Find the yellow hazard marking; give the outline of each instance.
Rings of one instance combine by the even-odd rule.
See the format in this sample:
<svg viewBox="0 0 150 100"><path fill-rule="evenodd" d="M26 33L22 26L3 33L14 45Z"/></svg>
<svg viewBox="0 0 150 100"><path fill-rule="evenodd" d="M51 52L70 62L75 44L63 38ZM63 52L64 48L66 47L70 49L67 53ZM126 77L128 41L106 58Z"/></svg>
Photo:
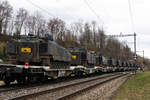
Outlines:
<svg viewBox="0 0 150 100"><path fill-rule="evenodd" d="M74 55L73 54L72 59L76 59L76 56Z"/></svg>
<svg viewBox="0 0 150 100"><path fill-rule="evenodd" d="M28 53L30 53L31 52L31 48L21 48L21 52Z"/></svg>

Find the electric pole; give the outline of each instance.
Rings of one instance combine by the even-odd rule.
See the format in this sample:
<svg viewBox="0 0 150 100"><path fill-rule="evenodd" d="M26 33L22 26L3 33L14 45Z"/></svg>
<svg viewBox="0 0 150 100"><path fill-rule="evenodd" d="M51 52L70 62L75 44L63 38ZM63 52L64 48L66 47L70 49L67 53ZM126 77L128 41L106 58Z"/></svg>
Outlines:
<svg viewBox="0 0 150 100"><path fill-rule="evenodd" d="M136 36L137 36L135 32L133 33L135 34L122 34L122 32L118 35L106 35L109 37L126 37L133 36L134 38L134 60L136 61L137 56L136 53Z"/></svg>
<svg viewBox="0 0 150 100"><path fill-rule="evenodd" d="M134 33L134 56L135 62L137 57L136 52L136 33Z"/></svg>

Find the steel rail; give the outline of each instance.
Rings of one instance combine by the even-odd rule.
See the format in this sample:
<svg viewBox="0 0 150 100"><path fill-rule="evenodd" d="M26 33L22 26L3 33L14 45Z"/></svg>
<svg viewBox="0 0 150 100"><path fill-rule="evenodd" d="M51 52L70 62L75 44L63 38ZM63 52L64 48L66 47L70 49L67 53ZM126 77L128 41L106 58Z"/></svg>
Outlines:
<svg viewBox="0 0 150 100"><path fill-rule="evenodd" d="M119 74L119 78L121 74L121 76L125 74L117 73L115 73L110 75L105 76L101 77L103 76L94 78L88 80L84 80L80 82L76 82L69 84L64 84L66 85L56 87L46 90L34 93L22 95L15 97L7 99L10 100L20 100L34 97L41 95L42 95L54 92L62 89L70 87L74 85L77 85L82 84L88 82L94 81L99 79L103 79L108 77L112 77L117 75L117 78Z"/></svg>

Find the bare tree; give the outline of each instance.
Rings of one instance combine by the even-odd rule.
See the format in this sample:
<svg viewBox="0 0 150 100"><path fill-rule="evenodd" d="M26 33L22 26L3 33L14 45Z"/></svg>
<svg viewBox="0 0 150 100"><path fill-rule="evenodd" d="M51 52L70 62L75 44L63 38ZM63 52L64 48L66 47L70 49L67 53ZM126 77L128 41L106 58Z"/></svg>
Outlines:
<svg viewBox="0 0 150 100"><path fill-rule="evenodd" d="M74 34L72 35L79 37L83 32L83 24L82 20L77 21L79 22L75 22L70 25L71 28L69 29L73 32L70 32Z"/></svg>
<svg viewBox="0 0 150 100"><path fill-rule="evenodd" d="M63 40L63 37L65 33L66 29L65 22L63 20L56 18L52 18L54 19L50 19L48 23L48 28L50 31L52 35L55 40L60 39L58 40Z"/></svg>
<svg viewBox="0 0 150 100"><path fill-rule="evenodd" d="M93 35L92 33L93 37L92 39L93 41L93 45L95 49L97 48L96 45L96 33L97 35L96 28L96 22L94 21L92 21L92 31Z"/></svg>
<svg viewBox="0 0 150 100"><path fill-rule="evenodd" d="M90 47L91 45L91 39L92 35L91 31L92 33L91 29L91 25L90 27L89 23L85 23L83 29L84 27L84 31L81 33L80 37L80 41L81 45L82 45L88 48L88 49L92 48Z"/></svg>
<svg viewBox="0 0 150 100"><path fill-rule="evenodd" d="M96 44L100 51L103 53L106 43L106 37L104 31L100 29L98 29L98 33L96 35Z"/></svg>
<svg viewBox="0 0 150 100"><path fill-rule="evenodd" d="M16 34L18 36L21 34L22 30L22 28L26 19L28 15L28 13L26 9L22 8L20 8L17 13L16 18L15 24Z"/></svg>
<svg viewBox="0 0 150 100"><path fill-rule="evenodd" d="M14 31L14 28L15 24L14 26L15 22L15 17L12 17L9 23L8 28L8 32L6 32L10 35L13 35Z"/></svg>
<svg viewBox="0 0 150 100"><path fill-rule="evenodd" d="M7 29L9 20L11 19L12 11L13 10L11 6L7 1L2 1L4 2L0 2L0 36L2 33L6 34Z"/></svg>
<svg viewBox="0 0 150 100"><path fill-rule="evenodd" d="M35 17L33 16L28 16L25 22L24 26L25 34L31 33L34 34L35 21Z"/></svg>
<svg viewBox="0 0 150 100"><path fill-rule="evenodd" d="M47 32L46 20L45 22L44 18L40 12L36 12L35 15L35 33L38 37L43 34L47 33L46 30Z"/></svg>

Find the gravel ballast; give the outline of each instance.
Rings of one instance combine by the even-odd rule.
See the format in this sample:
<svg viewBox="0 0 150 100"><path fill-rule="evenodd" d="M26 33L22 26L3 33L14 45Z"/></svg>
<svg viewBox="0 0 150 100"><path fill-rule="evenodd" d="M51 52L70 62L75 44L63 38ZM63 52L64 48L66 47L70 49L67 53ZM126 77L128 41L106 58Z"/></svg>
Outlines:
<svg viewBox="0 0 150 100"><path fill-rule="evenodd" d="M117 90L128 78L128 76L123 76L125 77L121 77L116 79L104 84L100 85L97 87L92 89L80 94L80 95L75 96L69 99L72 100L111 100L112 98L112 97Z"/></svg>
<svg viewBox="0 0 150 100"><path fill-rule="evenodd" d="M55 84L53 84L45 86L35 87L31 88L31 87L26 89L22 88L24 89L20 89L12 92L12 91L0 93L0 100L8 99L14 97L15 97L26 94L34 93L45 90L57 87L65 84L69 84L75 82L77 82L83 80L87 80L90 78L87 78L83 79L79 79L67 82L62 82ZM106 76L108 75L103 75L101 76L97 76L100 77Z"/></svg>

